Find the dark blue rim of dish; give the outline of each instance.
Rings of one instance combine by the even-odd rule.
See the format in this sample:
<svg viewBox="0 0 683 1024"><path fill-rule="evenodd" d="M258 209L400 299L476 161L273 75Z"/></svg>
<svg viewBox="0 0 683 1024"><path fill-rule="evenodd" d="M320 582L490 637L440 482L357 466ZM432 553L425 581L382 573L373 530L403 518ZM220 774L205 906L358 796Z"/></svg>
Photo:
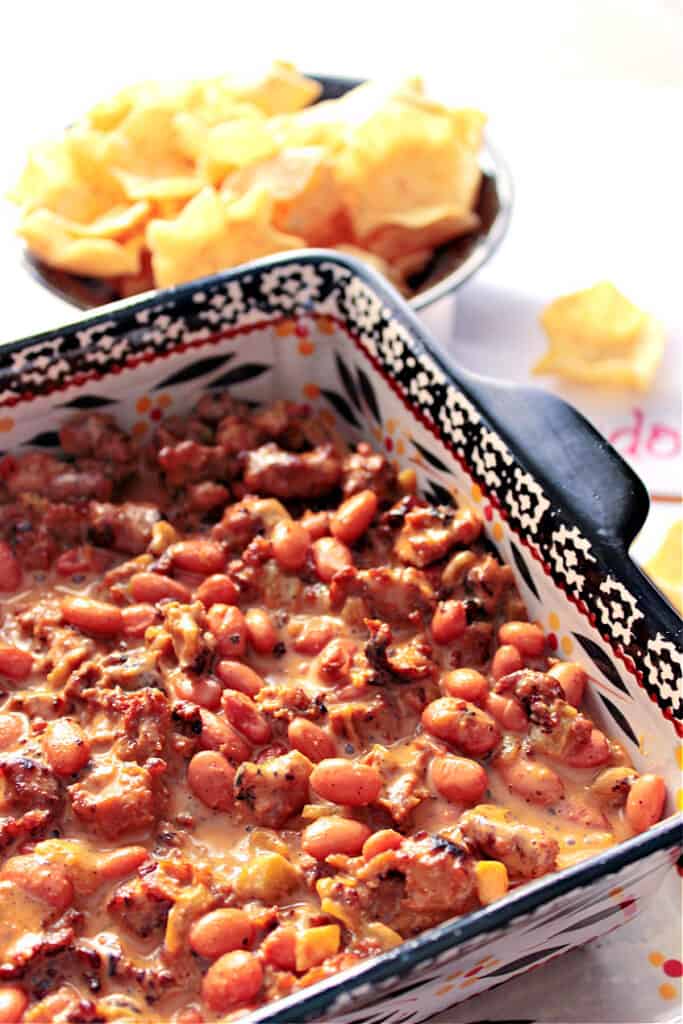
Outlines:
<svg viewBox="0 0 683 1024"><path fill-rule="evenodd" d="M508 230L513 206L513 185L510 170L495 146L485 137L480 157L480 164L483 175L478 207L482 219L488 226L439 246L434 251L432 263L425 274L419 275L408 301L412 309L420 310L457 290L477 271L489 261L501 244ZM111 282L81 276L49 267L33 256L24 245L23 261L30 274L50 292L79 309L90 310L118 300ZM318 101L339 98L352 89L365 83L366 79L308 74L323 87ZM146 292L131 297L139 300ZM443 267L435 271L434 262ZM434 276L436 280L431 285L427 282Z"/></svg>
<svg viewBox="0 0 683 1024"><path fill-rule="evenodd" d="M530 884L508 895L501 904L484 908L433 929L345 973L341 979L332 978L245 1016L245 1024L292 1024L320 1016L343 994L351 997L354 991L395 979L443 953L488 932L497 931L551 901L662 850L679 848L683 841L683 814L674 815L649 830L583 862ZM418 354L423 351L435 360L452 383L471 397L475 405L490 387L492 394L507 386L457 369L442 355L399 293L378 274L353 257L327 250L305 249L269 257L179 286L115 302L99 309L95 315L83 316L59 327L92 326L119 314L119 319L129 319L133 328L135 313L169 300L181 307L196 291L222 285L268 267L333 261L353 273L373 289L396 318L410 331L412 346ZM585 534L608 562L619 561L620 575L628 577L628 585L646 611L672 635L680 634L682 620L627 556L630 528L623 536L601 535L594 525ZM647 513L648 499L643 485L620 457L577 412L577 426L600 440L600 454L609 456L607 463L601 457L599 470L616 469L641 486L635 489L636 509L629 518L629 526ZM18 351L55 335L55 329L5 344L4 351ZM560 495L559 504L563 506L562 489L548 485L547 470L537 477L550 497ZM574 413L566 403L537 389L520 389L541 398L548 398ZM529 466L532 460L519 456L519 442L509 441L520 464ZM485 409L483 418L497 431L499 417ZM372 1001L372 994L361 993L359 1008ZM514 431L506 430L507 410L500 431L508 439ZM345 1010L354 1008L351 1000Z"/></svg>

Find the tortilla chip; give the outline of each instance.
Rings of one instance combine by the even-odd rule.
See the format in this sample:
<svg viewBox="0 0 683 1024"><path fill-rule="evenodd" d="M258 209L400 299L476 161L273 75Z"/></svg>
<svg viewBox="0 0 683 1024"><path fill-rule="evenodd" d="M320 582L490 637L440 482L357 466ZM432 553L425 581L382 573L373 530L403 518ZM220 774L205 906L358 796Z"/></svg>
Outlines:
<svg viewBox="0 0 683 1024"><path fill-rule="evenodd" d="M660 548L645 566L645 570L674 606L683 614L683 520L679 520L671 525Z"/></svg>
<svg viewBox="0 0 683 1024"><path fill-rule="evenodd" d="M221 80L225 88L232 91L235 96L241 100L252 103L269 116L296 111L315 102L322 90L320 84L298 72L294 65L281 61L275 61L267 71L247 77L227 76Z"/></svg>
<svg viewBox="0 0 683 1024"><path fill-rule="evenodd" d="M300 247L305 244L302 239L279 232L271 223L272 201L264 191L255 189L243 196L234 198L221 196L212 187L206 187L190 201L178 217L172 221L154 220L147 227L147 244L151 253L155 282L162 287L188 281L271 253Z"/></svg>
<svg viewBox="0 0 683 1024"><path fill-rule="evenodd" d="M610 282L601 282L591 288L556 299L540 315L549 343L548 350L532 369L534 374L555 374L577 382L616 388L631 388L644 391L651 386L665 348L665 334L660 324L629 301Z"/></svg>
<svg viewBox="0 0 683 1024"><path fill-rule="evenodd" d="M352 131L347 146L338 157L338 172L355 236L363 242L379 228L400 223L409 215L414 226L427 226L437 217L441 220L449 216L460 218L473 206L480 183L480 173L476 159L456 138L449 115L422 111L393 99L389 104Z"/></svg>
<svg viewBox="0 0 683 1024"><path fill-rule="evenodd" d="M237 194L243 194L253 188L263 188L273 198L273 222L280 231L303 238L310 245L330 245L350 236L349 227L345 224L340 192L333 165L324 147L285 148L266 160L255 163L228 177L224 186Z"/></svg>
<svg viewBox="0 0 683 1024"><path fill-rule="evenodd" d="M29 212L21 221L19 232L35 255L48 265L79 275L98 277L112 277L139 272L143 240L141 235L121 242L113 238L80 237L69 231L63 218L45 208Z"/></svg>

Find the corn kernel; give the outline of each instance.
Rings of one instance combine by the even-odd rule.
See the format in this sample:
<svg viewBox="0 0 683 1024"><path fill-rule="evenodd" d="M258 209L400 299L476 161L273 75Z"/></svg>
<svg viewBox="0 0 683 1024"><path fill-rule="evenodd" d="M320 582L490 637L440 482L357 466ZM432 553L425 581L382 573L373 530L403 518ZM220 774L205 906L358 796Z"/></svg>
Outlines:
<svg viewBox="0 0 683 1024"><path fill-rule="evenodd" d="M402 936L393 929L381 922L371 922L366 929L368 936L380 942L383 950L387 950L395 947L403 942Z"/></svg>
<svg viewBox="0 0 683 1024"><path fill-rule="evenodd" d="M152 528L152 538L148 547L149 552L156 556L160 555L172 544L178 540L178 534L172 525L166 521L163 520L154 524Z"/></svg>
<svg viewBox="0 0 683 1024"><path fill-rule="evenodd" d="M338 952L341 938L341 933L339 925L333 924L309 928L302 932L297 934L295 952L296 968L297 972L305 971L324 962L324 960Z"/></svg>
<svg viewBox="0 0 683 1024"><path fill-rule="evenodd" d="M412 494L416 493L417 487L417 480L416 471L411 468L405 468L398 473L398 484L401 491L405 494Z"/></svg>
<svg viewBox="0 0 683 1024"><path fill-rule="evenodd" d="M240 870L235 881L235 891L242 898L258 899L265 903L273 903L281 897L296 888L299 882L299 871L279 853L268 852L256 855Z"/></svg>
<svg viewBox="0 0 683 1024"><path fill-rule="evenodd" d="M485 906L501 898L507 893L509 886L508 874L505 865L497 861L479 861L475 868L475 874L478 898L480 903Z"/></svg>

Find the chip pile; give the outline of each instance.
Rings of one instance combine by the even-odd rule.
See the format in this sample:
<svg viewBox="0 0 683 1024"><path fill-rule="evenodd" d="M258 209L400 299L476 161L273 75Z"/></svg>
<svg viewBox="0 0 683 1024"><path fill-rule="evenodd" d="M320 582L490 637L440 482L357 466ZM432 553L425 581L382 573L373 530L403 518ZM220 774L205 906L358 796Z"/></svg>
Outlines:
<svg viewBox="0 0 683 1024"><path fill-rule="evenodd" d="M475 209L481 182L479 158L485 116L476 110L447 108L425 97L421 81L412 79L391 90L368 82L338 99L319 102L320 86L288 64L277 61L267 72L248 81L229 76L171 86L142 82L97 105L58 140L33 149L12 198L22 207L19 232L34 255L48 265L79 275L117 280L121 294L177 284L272 253L309 246L333 247L362 257L403 287L408 277L426 267L436 246L479 227Z"/></svg>

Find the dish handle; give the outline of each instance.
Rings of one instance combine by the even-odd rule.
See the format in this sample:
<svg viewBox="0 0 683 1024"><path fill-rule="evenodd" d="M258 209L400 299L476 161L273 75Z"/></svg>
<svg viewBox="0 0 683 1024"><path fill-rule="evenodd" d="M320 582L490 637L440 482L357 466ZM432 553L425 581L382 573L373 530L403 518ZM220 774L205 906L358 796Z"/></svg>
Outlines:
<svg viewBox="0 0 683 1024"><path fill-rule="evenodd" d="M522 453L528 468L543 487L552 502L566 509L585 534L624 554L644 524L649 508L649 496L641 479L587 419L568 403L549 392L461 373L461 380L465 375L465 387L490 422L513 449Z"/></svg>

